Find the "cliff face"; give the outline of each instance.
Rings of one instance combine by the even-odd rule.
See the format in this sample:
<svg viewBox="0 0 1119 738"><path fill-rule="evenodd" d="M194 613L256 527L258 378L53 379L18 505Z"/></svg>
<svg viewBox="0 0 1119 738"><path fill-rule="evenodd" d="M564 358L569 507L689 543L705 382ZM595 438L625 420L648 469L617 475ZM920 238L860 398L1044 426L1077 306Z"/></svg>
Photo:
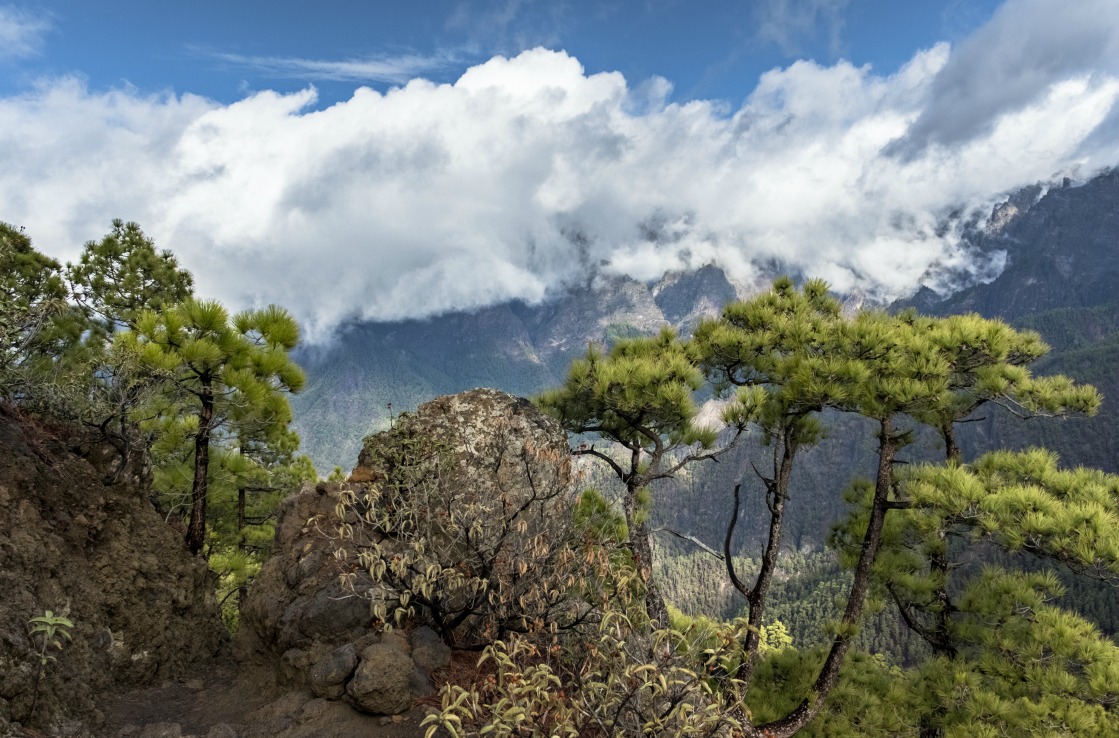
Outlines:
<svg viewBox="0 0 1119 738"><path fill-rule="evenodd" d="M178 679L200 667L211 665L227 646L206 564L185 551L180 535L160 517L149 502L142 473L123 474L120 481L104 482L112 458L109 450L57 431L21 421L0 407L0 736L9 722L38 726L68 733L64 727L79 720L95 726L103 719L104 694ZM54 654L58 660L45 668L35 714L30 716L36 659L27 621L47 610L66 612L73 622L72 641Z"/></svg>
<svg viewBox="0 0 1119 738"><path fill-rule="evenodd" d="M1119 169L1097 177L1079 187L1069 185L1053 188L1034 201L1038 192L1031 187L996 209L986 230L974 238L985 251L1001 249L1006 251L1006 266L998 278L987 284L974 285L942 301L915 302L921 309L941 315L972 312L1013 321L1023 315L1062 308L1085 308L1112 302L1117 298L1115 288L1119 281L1119 251L1116 247L1116 236L1119 232Z"/></svg>

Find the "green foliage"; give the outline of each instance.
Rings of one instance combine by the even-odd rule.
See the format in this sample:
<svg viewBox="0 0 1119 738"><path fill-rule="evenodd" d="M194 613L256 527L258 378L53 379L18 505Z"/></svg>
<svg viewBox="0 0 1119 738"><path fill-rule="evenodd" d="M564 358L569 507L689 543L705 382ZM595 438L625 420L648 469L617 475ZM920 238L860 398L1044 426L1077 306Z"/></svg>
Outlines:
<svg viewBox="0 0 1119 738"><path fill-rule="evenodd" d="M29 635L33 643L38 640L38 648L36 669L32 691L32 701L25 719L33 718L38 702L43 671L46 666L56 661L56 657L48 653L48 649L63 650L64 641L72 641L71 631L74 623L66 617L67 612L57 615L49 609L42 615L33 617L28 621Z"/></svg>
<svg viewBox="0 0 1119 738"><path fill-rule="evenodd" d="M572 433L596 433L627 448L653 456L663 457L664 447L681 448L696 444L707 449L716 441L713 433L694 424L696 409L693 394L702 384L702 374L689 358L685 344L666 328L657 338L635 338L617 342L607 356L592 346L585 358L572 362L566 382L561 388L542 394L537 400L540 407L554 416ZM645 475L664 473L658 467Z"/></svg>
<svg viewBox="0 0 1119 738"><path fill-rule="evenodd" d="M637 736L743 736L750 715L744 710L744 686L739 680L726 676L733 668L746 624L742 621L727 625L705 622L647 633L617 608L618 600L606 601L596 629L566 639L558 638L544 647L518 635L487 647L479 663L484 677L467 686L448 685L441 692L441 709L423 720L429 738L441 729L451 736ZM625 581L614 581L615 591L633 591Z"/></svg>
<svg viewBox="0 0 1119 738"><path fill-rule="evenodd" d="M32 617L28 622L29 628L29 634L33 639L37 638L40 642L39 659L40 665L44 666L56 659L47 653L49 647L59 650L63 649L63 641L71 641L72 637L70 632L73 627L73 622L62 614L56 615L49 608L43 615Z"/></svg>
<svg viewBox="0 0 1119 738"><path fill-rule="evenodd" d="M42 352L42 335L51 320L65 310L66 291L60 275L60 265L54 260L39 253L33 248L31 239L21 230L0 221L0 397L13 401L37 394L38 376L29 371L32 359Z"/></svg>
<svg viewBox="0 0 1119 738"><path fill-rule="evenodd" d="M241 313L231 317L219 303L191 298L162 312L147 310L139 315L135 329L121 332L115 340L138 357L148 372L167 377L168 387L174 390L160 401L179 409L177 413L160 412L151 422L165 437L193 438L193 470L191 474L191 513L187 536L188 547L195 552L200 551L205 540L211 445L219 440L220 432L230 430L242 443L261 442L266 446L287 428L292 416L286 394L300 390L305 380L301 369L287 356L299 340L296 321L284 310L275 306ZM180 452L180 465L185 444L174 444Z"/></svg>
<svg viewBox="0 0 1119 738"><path fill-rule="evenodd" d="M540 399L573 433L597 433L622 449L580 446L575 452L598 456L629 486L623 501L632 539L647 537L636 510L633 481L649 469L670 468L683 455L679 446L669 462L656 453L684 436L694 416L694 395L705 387L684 369L702 369L714 393L734 396L722 419L738 434L751 425L772 449L771 461L755 467L768 513L768 535L758 562L737 562L731 542L740 505L738 488L724 556L729 579L747 599L748 626L736 675L749 687L755 667L762 682L774 675L768 664L800 660L796 679L785 679L787 699L768 713L759 708L752 723L760 731L787 737L815 716L825 725L848 727L823 734L916 734L948 726L939 717L946 703L882 689L874 705L856 698L849 684L882 685L881 669L856 657L845 670L840 668L863 629L864 618L881 612L888 601L896 605L893 623L902 621L936 653L967 671L1008 645L966 634L967 622L990 629L991 618L971 618L978 609L962 583L950 581L961 546L979 539L1060 562L1078 571L1109 578L1115 554L1115 501L1108 480L1087 471L1063 478L1041 459L1011 461L1006 455L976 463L977 480L960 467L956 425L990 403L1022 416L1092 415L1101 404L1098 392L1062 377L1034 377L1028 367L1048 351L1038 335L973 315L936 318L869 311L846 317L821 281L808 282L801 290L785 278L761 296L727 306L719 318L701 322L688 342L666 333L658 339L618 343L606 357L593 351L573 366L564 387ZM825 581L834 612L826 655L763 654L771 596L784 590L777 583L790 481L799 451L822 440L829 425L863 429L845 419L853 415L872 422L877 451L872 479L851 486L852 515L838 527L833 539L851 573L847 583ZM949 464L898 475L901 451L916 453L938 435ZM904 703L910 720L886 717L896 699ZM644 362L663 356L658 380ZM1055 706L1041 699L1030 713L1036 716ZM663 382L673 390L659 395L648 382ZM987 684L987 693L998 696L1005 685ZM647 559L633 540L639 567ZM847 711L856 703L866 719ZM1066 661L1054 673L1076 668ZM830 609L822 602L816 622ZM1096 676L1103 686L1110 675Z"/></svg>
<svg viewBox="0 0 1119 738"><path fill-rule="evenodd" d="M235 618L237 600L225 595L241 591L266 554L273 534L271 516L284 492L315 476L307 458L297 454L299 438L289 430L292 414L285 395L303 386L303 372L287 357L298 341L298 328L289 314L275 306L230 317L219 304L192 297L193 279L168 250L159 251L137 224L115 220L105 238L87 243L78 261L62 270L57 262L36 252L23 232L0 222L0 395L27 410L85 428L118 450L117 464L105 475L107 484L127 473L143 478L150 465L160 502L170 513L185 505L192 510L191 546L199 550L208 532L217 555L211 562L220 579L229 622ZM207 519L204 512L206 498L211 498L214 514Z"/></svg>
<svg viewBox="0 0 1119 738"><path fill-rule="evenodd" d="M692 463L716 458L733 444L734 438L717 448L718 432L698 422L695 394L703 385L703 374L688 351L687 344L666 327L658 336L618 340L607 355L591 345L585 358L572 363L563 386L540 395L535 402L573 434L594 434L620 447L621 454L612 454L584 442L574 453L593 456L606 463L625 487L622 502L628 546L645 588L647 616L662 627L669 623L666 605L655 582L651 578L652 554L646 522L652 503L649 485L657 480L669 478ZM734 403L725 415L730 418L738 409ZM736 426L741 430L745 422L739 421Z"/></svg>
<svg viewBox="0 0 1119 738"><path fill-rule="evenodd" d="M913 691L912 673L890 665L881 657L855 651L848 657L835 687L831 690L827 703L815 718L797 735L824 738L874 738L917 737L920 733L914 717L917 698ZM773 721L795 709L804 692L812 688L812 676L819 672L826 653L822 648L804 650L786 649L762 654L747 702L756 722Z"/></svg>
<svg viewBox="0 0 1119 738"><path fill-rule="evenodd" d="M973 464L944 466L920 465L905 476L906 489L915 509L901 521L920 530L958 529L968 533L970 539L988 538L1010 551L1024 551L1060 562L1077 571L1110 581L1119 581L1119 477L1091 469L1059 470L1055 454L1037 448L1023 452L994 452L977 459Z"/></svg>
<svg viewBox="0 0 1119 738"><path fill-rule="evenodd" d="M1076 736L1119 735L1119 721L1112 712L1119 699L1119 648L1085 620L1047 603L1061 588L1052 573L1023 573L987 568L967 586L960 599L960 617L954 630L961 647L958 657L930 659L917 673L917 686L925 703L926 723L944 730L945 735L967 735L981 725L992 735L1047 735Z"/></svg>
<svg viewBox="0 0 1119 738"><path fill-rule="evenodd" d="M193 279L190 273L180 268L175 257L169 250L157 251L153 241L144 234L138 224L117 219L112 222L112 231L99 242L87 242L77 264L67 264L66 273L73 298L86 314L95 330L103 334L110 334L118 330L135 326L138 317L145 310L159 311L185 300L193 294Z"/></svg>

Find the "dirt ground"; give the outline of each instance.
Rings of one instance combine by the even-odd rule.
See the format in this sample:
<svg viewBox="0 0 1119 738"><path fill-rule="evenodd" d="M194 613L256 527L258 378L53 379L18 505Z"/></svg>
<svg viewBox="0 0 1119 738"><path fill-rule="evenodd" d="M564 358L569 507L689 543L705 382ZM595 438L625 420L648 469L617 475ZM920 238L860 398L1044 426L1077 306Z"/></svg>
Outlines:
<svg viewBox="0 0 1119 738"><path fill-rule="evenodd" d="M106 704L106 724L96 732L104 738L174 738L191 736L217 738L422 738L427 730L419 725L429 708L417 703L409 713L390 717L362 715L344 703L316 698L309 692L291 692L277 697L250 679L238 678L231 668L211 675L205 680L192 680L128 693Z"/></svg>

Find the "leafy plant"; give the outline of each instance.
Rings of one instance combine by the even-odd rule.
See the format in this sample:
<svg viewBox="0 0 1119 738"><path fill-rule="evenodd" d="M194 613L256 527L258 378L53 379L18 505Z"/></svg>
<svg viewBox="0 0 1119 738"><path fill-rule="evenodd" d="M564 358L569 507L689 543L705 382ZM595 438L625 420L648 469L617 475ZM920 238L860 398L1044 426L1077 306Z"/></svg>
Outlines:
<svg viewBox="0 0 1119 738"><path fill-rule="evenodd" d="M65 641L71 641L72 637L70 632L73 627L73 622L62 614L56 615L49 609L42 615L31 618L28 622L30 628L29 635L33 642L37 639L38 643L37 665L33 688L33 698L27 717L33 716L37 706L42 675L45 667L57 659L48 653L48 649L62 650Z"/></svg>

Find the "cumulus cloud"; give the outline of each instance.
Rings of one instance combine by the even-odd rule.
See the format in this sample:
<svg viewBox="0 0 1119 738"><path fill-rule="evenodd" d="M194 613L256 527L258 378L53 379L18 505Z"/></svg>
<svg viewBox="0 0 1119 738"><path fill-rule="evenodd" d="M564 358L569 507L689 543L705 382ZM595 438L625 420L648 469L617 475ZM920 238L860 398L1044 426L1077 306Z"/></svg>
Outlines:
<svg viewBox="0 0 1119 738"><path fill-rule="evenodd" d="M13 7L0 5L0 60L31 56L39 52L44 34L48 31L51 25L48 19Z"/></svg>
<svg viewBox="0 0 1119 738"><path fill-rule="evenodd" d="M998 268L997 255L979 258L958 241L951 214L990 206L1000 193L1059 174L1088 173L1119 161L1119 138L1099 134L1113 126L1119 80L1101 59L1037 78L1033 89L988 110L986 121L964 137L948 138L901 158L886 149L927 123L945 73L969 47L941 45L922 52L897 72L886 76L843 62L828 67L804 61L765 74L738 110L709 101L665 104L666 81L630 84L618 73L587 74L576 58L542 48L478 64L450 85L416 79L384 93L361 87L350 99L318 110L313 88L289 95L263 91L227 106L189 95L143 96L133 91L91 92L75 80L57 80L19 97L0 100L0 218L26 226L42 250L73 259L83 241L103 235L114 216L135 220L196 273L201 290L236 307L275 302L291 307L314 338L323 338L342 320L417 317L515 299L536 301L597 271L653 279L668 271L717 263L742 282L754 281L763 264L823 277L836 287L887 300L927 283ZM1107 15L1096 24L1119 24L1119 15Z"/></svg>

